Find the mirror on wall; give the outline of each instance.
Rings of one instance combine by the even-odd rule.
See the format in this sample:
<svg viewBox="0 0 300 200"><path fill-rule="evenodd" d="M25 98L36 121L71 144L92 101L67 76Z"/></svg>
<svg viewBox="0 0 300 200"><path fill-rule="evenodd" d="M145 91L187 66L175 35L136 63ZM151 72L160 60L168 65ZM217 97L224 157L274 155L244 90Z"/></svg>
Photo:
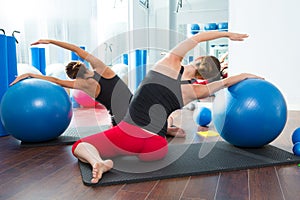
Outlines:
<svg viewBox="0 0 300 200"><path fill-rule="evenodd" d="M188 37L198 31L206 31L206 26L209 24L211 29L214 23L216 30L220 28L220 23L226 24L228 21L228 0L173 0L165 1L157 0L139 1L117 0L110 1L104 0L65 0L29 0L25 1L11 0L3 3L0 8L0 26L9 34L16 30L21 32L16 36L19 42L17 45L18 57L18 63L31 63L30 52L30 44L41 38L50 38L67 41L83 47L88 51L93 53L108 65L112 65L122 62L123 54L122 50L128 48L128 40L124 39L118 39L117 35L131 30L137 28L152 28L168 30L175 30L181 35ZM185 61L187 62L197 55L214 55L219 58L228 48L227 40L221 39L201 44L191 52L190 51ZM46 60L47 64L58 63L67 63L71 58L71 53L60 48L50 45L46 45ZM165 50L168 50L168 37L164 37L163 42L158 34L156 36L137 38L141 40L148 40L148 46L166 46ZM148 53L148 63L153 63L161 57L160 50L154 54ZM178 41L183 38L178 38Z"/></svg>
<svg viewBox="0 0 300 200"><path fill-rule="evenodd" d="M103 42L114 35L127 30L128 16L127 18L128 0L117 0L113 1L99 0L46 0L42 1L38 0L29 0L25 1L11 0L10 1L2 2L0 10L0 28L5 30L6 34L9 35L15 30L21 31L16 36L19 42L17 46L18 60L19 63L31 63L30 52L30 44L42 38L48 38L66 41L80 46L84 46L89 52L93 52ZM46 48L47 64L68 62L71 58L71 53L55 46L49 45L44 48ZM110 65L113 59L109 57L110 50L114 47L111 46L102 51L108 54L101 58Z"/></svg>
<svg viewBox="0 0 300 200"><path fill-rule="evenodd" d="M200 31L216 30L217 31L225 31L228 29L229 5L229 0L172 0L166 1L154 0L150 0L149 21L150 27L155 27L159 29L168 29L176 32L176 36L181 35L186 38ZM224 54L225 56L228 49L228 40L224 38L215 40L199 44L196 48L189 52L183 60L183 64L189 63L192 59L202 55L213 55L221 59ZM182 37L177 37L174 41L174 43L170 42L169 49L170 49L183 39ZM154 58L157 59L162 56L158 55ZM228 57L225 57L225 61L228 62ZM159 36L157 36L157 37L159 41ZM170 35L170 41L172 39Z"/></svg>
<svg viewBox="0 0 300 200"><path fill-rule="evenodd" d="M206 31L228 31L228 0L178 0L179 4L177 6L177 28L179 32L185 34L189 37L199 32ZM202 55L212 55L222 60L224 55L228 52L228 40L223 38L215 40L200 44L193 51L189 53L187 61L191 61L195 56ZM225 56L225 61L228 61L227 56Z"/></svg>

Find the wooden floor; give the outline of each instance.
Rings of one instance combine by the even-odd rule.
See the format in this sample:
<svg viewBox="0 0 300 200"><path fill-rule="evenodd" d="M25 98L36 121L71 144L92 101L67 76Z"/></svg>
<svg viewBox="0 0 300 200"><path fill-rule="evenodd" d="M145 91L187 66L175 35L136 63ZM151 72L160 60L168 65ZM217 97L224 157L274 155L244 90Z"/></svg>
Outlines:
<svg viewBox="0 0 300 200"><path fill-rule="evenodd" d="M170 199L193 200L213 199L222 200L258 200L262 199L279 200L291 200L300 199L300 169L297 165L281 166L263 168L228 172L206 175L162 180L132 184L117 185L104 187L89 187L83 185L76 158L71 155L71 146L67 145L29 148L20 147L20 142L10 136L0 137L0 199L23 200L50 200L71 199L76 200L101 199L105 200L114 199L134 200L147 199L161 199L166 200ZM283 132L272 144L288 151L292 150L291 133L295 128L300 126L300 112L290 111L288 117L288 122ZM77 110L74 114L74 119L71 126L81 126L96 122L101 124L109 122L108 118L100 111L95 112L91 120L91 115L85 110ZM178 139L179 142L187 140L190 136L186 139Z"/></svg>

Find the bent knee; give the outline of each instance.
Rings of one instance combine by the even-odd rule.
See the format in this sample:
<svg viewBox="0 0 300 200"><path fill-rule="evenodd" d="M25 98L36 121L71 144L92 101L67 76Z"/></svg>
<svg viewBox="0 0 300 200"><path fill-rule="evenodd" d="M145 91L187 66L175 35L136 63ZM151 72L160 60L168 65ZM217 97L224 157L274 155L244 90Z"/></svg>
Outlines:
<svg viewBox="0 0 300 200"><path fill-rule="evenodd" d="M72 153L75 157L76 155L75 154L75 150L80 143L82 143L82 140L80 139L76 141L72 146Z"/></svg>
<svg viewBox="0 0 300 200"><path fill-rule="evenodd" d="M143 150L138 156L139 159L143 161L153 161L162 159L167 155L168 151L168 144L166 140L160 136L157 136L153 141L153 139L146 142L144 146Z"/></svg>
<svg viewBox="0 0 300 200"><path fill-rule="evenodd" d="M166 146L164 147L162 147L162 148L152 152L144 153L140 153L138 156L138 158L142 161L154 161L163 159L167 154L168 152L168 147Z"/></svg>

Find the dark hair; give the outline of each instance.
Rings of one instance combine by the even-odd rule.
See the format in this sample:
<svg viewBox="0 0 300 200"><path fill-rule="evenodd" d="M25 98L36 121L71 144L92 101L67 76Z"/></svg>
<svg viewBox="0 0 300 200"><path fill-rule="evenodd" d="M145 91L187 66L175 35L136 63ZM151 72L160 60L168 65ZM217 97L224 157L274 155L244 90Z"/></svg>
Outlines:
<svg viewBox="0 0 300 200"><path fill-rule="evenodd" d="M195 64L197 68L196 76L200 76L204 79L208 80L208 82L211 82L219 80L222 78L220 71L221 67L220 62L216 57L212 56L204 56L201 60L201 61Z"/></svg>
<svg viewBox="0 0 300 200"><path fill-rule="evenodd" d="M76 62L71 62L67 65L65 71L66 69L66 73L69 78L73 79L80 78L84 78L84 75L87 71L87 69L84 64L78 61Z"/></svg>

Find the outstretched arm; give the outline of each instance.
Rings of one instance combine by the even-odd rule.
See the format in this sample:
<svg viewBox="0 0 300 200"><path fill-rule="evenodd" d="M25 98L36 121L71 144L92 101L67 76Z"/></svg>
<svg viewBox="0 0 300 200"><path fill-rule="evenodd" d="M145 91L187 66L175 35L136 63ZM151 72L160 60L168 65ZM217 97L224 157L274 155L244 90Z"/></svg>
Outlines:
<svg viewBox="0 0 300 200"><path fill-rule="evenodd" d="M262 79L264 78L251 74L247 73L244 73L237 75L226 78L225 79L209 83L210 84L204 85L195 85L195 91L198 99L204 98L208 97L218 91L224 88L226 88L231 86L246 79L255 78Z"/></svg>
<svg viewBox="0 0 300 200"><path fill-rule="evenodd" d="M75 84L77 86L79 85L74 83L76 82L72 80L62 80L51 76L47 76L31 73L25 73L27 74L23 74L17 77L16 78L10 85L11 86L24 79L29 78L36 78L49 81L57 84L63 87L68 88L74 89L78 89L80 88L75 88Z"/></svg>
<svg viewBox="0 0 300 200"><path fill-rule="evenodd" d="M212 31L207 31L209 32L201 32L187 39L180 43L168 53L176 57L181 61L187 53L191 50L196 47L197 44L203 42L220 38L226 37L233 41L242 41L249 36L247 34L243 34L230 32Z"/></svg>
<svg viewBox="0 0 300 200"><path fill-rule="evenodd" d="M99 59L88 52L73 44L68 43L66 42L49 39L42 39L35 42L30 45L47 44L52 44L63 48L74 52L81 58L89 62L94 70L98 70L96 71L101 74L105 73L109 73L108 76L110 75L114 75L115 73Z"/></svg>

